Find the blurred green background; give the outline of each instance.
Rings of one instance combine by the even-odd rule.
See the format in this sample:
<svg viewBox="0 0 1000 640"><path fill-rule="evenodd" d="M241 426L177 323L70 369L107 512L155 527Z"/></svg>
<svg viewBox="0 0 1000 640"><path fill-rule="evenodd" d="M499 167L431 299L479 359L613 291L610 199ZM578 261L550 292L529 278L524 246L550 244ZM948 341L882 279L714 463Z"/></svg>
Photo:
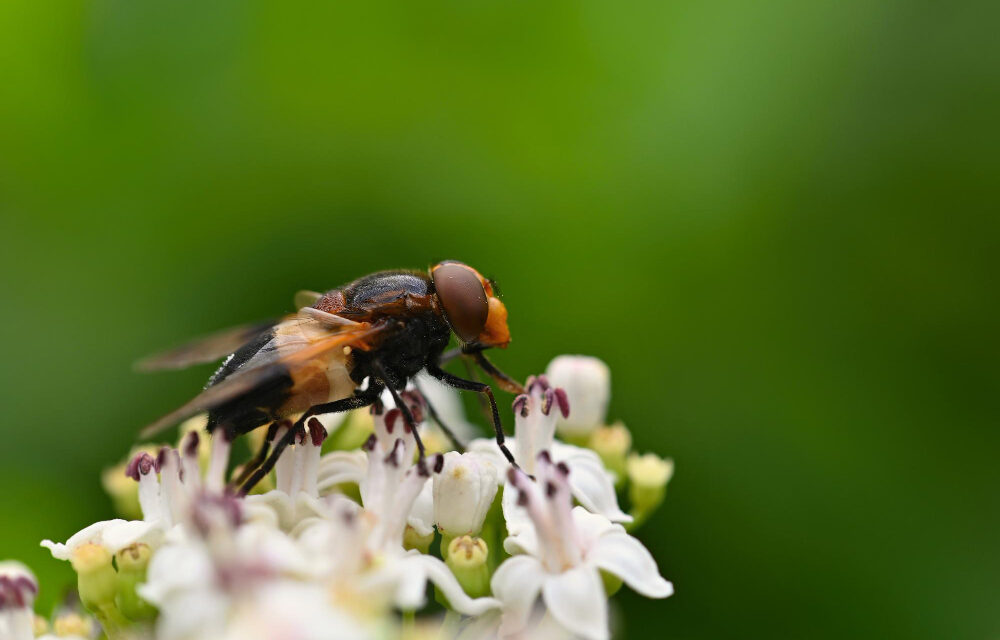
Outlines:
<svg viewBox="0 0 1000 640"><path fill-rule="evenodd" d="M142 377L129 370L134 358L206 331L290 310L294 290L329 288L374 270L459 258L500 280L515 342L495 360L518 377L542 370L552 356L568 351L600 355L614 370L612 414L632 427L638 448L675 457L677 470L665 507L641 534L678 592L666 602L620 597L628 638L987 638L1000 636L998 341L997 117L1000 94L994 16L983 6L886 0L602 3L598 2L293 3L111 0L73 3L6 0L0 4L0 324L5 343L0 361L0 555L28 561L42 578L43 604L53 603L70 571L37 546L42 537L61 539L112 510L97 481L100 469L126 453L139 426L190 397L211 369Z"/></svg>

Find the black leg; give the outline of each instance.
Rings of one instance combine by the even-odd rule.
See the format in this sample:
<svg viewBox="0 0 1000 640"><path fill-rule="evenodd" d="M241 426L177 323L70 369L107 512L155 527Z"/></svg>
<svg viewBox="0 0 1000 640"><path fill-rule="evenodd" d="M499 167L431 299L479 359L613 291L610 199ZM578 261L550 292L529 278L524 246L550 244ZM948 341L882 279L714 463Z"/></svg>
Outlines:
<svg viewBox="0 0 1000 640"><path fill-rule="evenodd" d="M512 378L495 366L479 349L468 353L482 369L486 373L497 382L501 389L516 394L521 394L525 392L523 385Z"/></svg>
<svg viewBox="0 0 1000 640"><path fill-rule="evenodd" d="M382 379L387 381L385 386L389 391L393 399L396 406L401 412L406 423L409 427L414 437L418 450L418 465L425 465L426 454L424 445L421 439L417 428L417 424L409 408L392 385L387 380L387 376L381 364L377 362L372 362L373 370L382 376Z"/></svg>
<svg viewBox="0 0 1000 640"><path fill-rule="evenodd" d="M371 405L379 398L384 387L383 384L372 379L367 390L356 392L354 396L339 400L314 406L305 412L274 446L273 450L267 458L244 483L240 489L240 495L246 495L264 477L269 473L284 450L294 439L297 432L304 428L306 421L314 416L347 411Z"/></svg>
<svg viewBox="0 0 1000 640"><path fill-rule="evenodd" d="M448 372L435 365L427 366L428 373L439 380L452 387L484 394L488 399L490 404L494 429L497 443L501 451L513 467L519 468L513 456L504 443L505 439L495 398L489 385L482 383L463 379Z"/></svg>
<svg viewBox="0 0 1000 640"><path fill-rule="evenodd" d="M460 453L465 452L465 447L450 428L444 423L426 396L414 380L414 384L418 391L423 398L429 413L432 418L438 426L445 434Z"/></svg>
<svg viewBox="0 0 1000 640"><path fill-rule="evenodd" d="M261 465L266 459L270 450L271 441L276 437L277 429L283 423L279 421L273 421L268 427L264 440L258 452L243 468L237 478L230 482L230 487L235 488L240 487L255 469ZM284 426L289 427L293 426L289 421L284 421Z"/></svg>

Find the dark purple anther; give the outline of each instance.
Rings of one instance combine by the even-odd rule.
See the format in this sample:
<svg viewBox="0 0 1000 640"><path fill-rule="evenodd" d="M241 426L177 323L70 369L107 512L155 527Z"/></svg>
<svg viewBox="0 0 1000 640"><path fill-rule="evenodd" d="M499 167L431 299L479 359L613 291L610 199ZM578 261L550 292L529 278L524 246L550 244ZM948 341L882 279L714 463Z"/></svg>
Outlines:
<svg viewBox="0 0 1000 640"><path fill-rule="evenodd" d="M514 413L518 414L522 417L527 417L528 413L528 403L529 397L525 394L519 394L514 400L512 406Z"/></svg>
<svg viewBox="0 0 1000 640"><path fill-rule="evenodd" d="M141 452L131 460L126 469L126 475L134 480L138 481L140 477L146 475L152 471L155 465L153 458L147 453Z"/></svg>
<svg viewBox="0 0 1000 640"><path fill-rule="evenodd" d="M192 457L197 456L200 441L200 437L197 431L190 431L185 437L182 447L185 456Z"/></svg>
<svg viewBox="0 0 1000 640"><path fill-rule="evenodd" d="M400 409L392 409L386 414L384 422L385 422L386 430L389 434L392 434L394 430L396 421L401 415Z"/></svg>
<svg viewBox="0 0 1000 640"><path fill-rule="evenodd" d="M328 436L328 432L319 420L315 417L310 419L308 423L309 427L309 431L313 446L320 447Z"/></svg>
<svg viewBox="0 0 1000 640"><path fill-rule="evenodd" d="M568 397L565 390L562 388L555 388L555 399L564 418L568 418L570 411L570 407Z"/></svg>

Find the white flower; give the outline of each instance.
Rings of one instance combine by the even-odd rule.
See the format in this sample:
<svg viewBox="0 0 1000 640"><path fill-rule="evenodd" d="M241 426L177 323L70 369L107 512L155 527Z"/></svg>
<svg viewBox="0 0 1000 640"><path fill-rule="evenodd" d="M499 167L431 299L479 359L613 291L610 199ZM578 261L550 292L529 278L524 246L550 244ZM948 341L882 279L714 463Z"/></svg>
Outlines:
<svg viewBox="0 0 1000 640"><path fill-rule="evenodd" d="M326 563L321 569L336 583L334 590L345 603L389 603L404 610L416 610L424 605L427 582L433 582L446 597L454 610L469 615L478 615L499 605L493 598L470 598L441 559L403 548L403 535L408 522L414 523L413 513L420 497L430 495L430 475L441 471L445 460L439 455L419 464L411 464L403 438L397 437L387 453L383 450L377 435L373 435L366 444L367 459L364 477L360 483L363 510L351 507L346 499L341 499L340 516L314 524L302 531L301 540L314 557L323 555L322 549L328 549ZM429 512L417 525L430 530Z"/></svg>
<svg viewBox="0 0 1000 640"><path fill-rule="evenodd" d="M31 571L23 564L13 561L0 562L0 640L32 640L34 636L34 621L33 604L38 591L38 583Z"/></svg>
<svg viewBox="0 0 1000 640"><path fill-rule="evenodd" d="M302 432L296 436L294 443L287 448L275 465L276 489L260 495L248 495L244 500L248 521L270 522L287 532L294 532L312 519L327 517L329 507L319 496L319 473L322 445L327 436L327 431L319 420L313 418ZM274 440L278 441L287 431L286 426L276 430Z"/></svg>
<svg viewBox="0 0 1000 640"><path fill-rule="evenodd" d="M544 376L529 378L526 393L518 396L514 401L515 425L515 437L509 439L517 461L528 474L534 474L536 458L541 451L548 451L555 462L564 463L572 470L569 481L573 497L588 510L605 516L615 522L629 522L633 519L620 509L614 487L614 477L604 466L598 455L591 450L559 442L554 438L556 414L568 415L571 409L566 396L561 390L552 388ZM504 491L502 502L509 532L515 535L526 524L526 515L515 503L516 493ZM498 468L505 469L509 466L501 454L494 439L479 439L470 443L469 450L490 456Z"/></svg>
<svg viewBox="0 0 1000 640"><path fill-rule="evenodd" d="M146 584L140 587L140 594L160 609L156 636L165 640L183 640L244 637L259 638L277 637L332 638L334 634L308 635L303 620L329 619L343 622L348 617L329 606L323 608L316 597L310 597L310 584L321 591L323 587L311 580L315 575L314 563L296 544L294 540L274 527L242 521L239 501L231 497L216 497L206 493L192 502L192 535L182 535L181 530L174 530L150 561ZM308 611L298 609L290 616L287 603L303 597L316 607ZM256 635L247 635L251 627L260 630ZM283 601L287 606L277 607L272 600Z"/></svg>
<svg viewBox="0 0 1000 640"><path fill-rule="evenodd" d="M479 533L497 490L498 480L496 466L485 457L475 453L460 453L452 451L444 454L444 463L442 471L433 478L433 500L434 520L440 530L450 536L475 535Z"/></svg>
<svg viewBox="0 0 1000 640"><path fill-rule="evenodd" d="M539 595L548 612L559 624L575 635L593 640L603 640L609 637L607 614L607 599L600 573L600 569L619 577L634 590L648 597L663 598L673 594L673 586L660 576L653 558L640 542L627 534L621 526L579 507L572 508L567 476L572 472L563 464L553 464L543 453L536 466L537 481L531 481L525 474L514 469L509 469L509 485L515 488L531 519L531 525L505 541L505 548L515 556L504 562L493 576L491 584L494 594L503 604L503 618L499 629L502 637L523 631Z"/></svg>
<svg viewBox="0 0 1000 640"><path fill-rule="evenodd" d="M571 410L569 415L557 418L556 427L561 434L577 436L587 435L597 427L604 424L610 396L610 370L604 362L594 357L574 355L561 355L552 360L546 369L546 376L551 385L565 390Z"/></svg>

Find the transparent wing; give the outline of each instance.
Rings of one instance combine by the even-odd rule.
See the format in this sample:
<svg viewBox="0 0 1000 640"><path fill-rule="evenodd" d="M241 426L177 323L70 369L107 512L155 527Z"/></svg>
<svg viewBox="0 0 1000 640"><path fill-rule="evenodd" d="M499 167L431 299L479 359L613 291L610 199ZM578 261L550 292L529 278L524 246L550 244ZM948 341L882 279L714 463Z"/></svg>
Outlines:
<svg viewBox="0 0 1000 640"><path fill-rule="evenodd" d="M274 320L230 328L196 339L178 347L151 355L136 362L133 369L142 372L183 369L194 365L217 361L232 353L261 333L275 326L279 322Z"/></svg>
<svg viewBox="0 0 1000 640"><path fill-rule="evenodd" d="M140 434L142 438L147 438L191 416L215 408L277 381L284 376L293 375L297 369L316 359L320 359L338 349L348 348L366 350L371 349L371 341L388 326L383 324L353 323L353 326L340 325L330 329L326 336L314 340L283 354L277 354L258 366L238 370L220 382L206 389L193 399L144 428Z"/></svg>

